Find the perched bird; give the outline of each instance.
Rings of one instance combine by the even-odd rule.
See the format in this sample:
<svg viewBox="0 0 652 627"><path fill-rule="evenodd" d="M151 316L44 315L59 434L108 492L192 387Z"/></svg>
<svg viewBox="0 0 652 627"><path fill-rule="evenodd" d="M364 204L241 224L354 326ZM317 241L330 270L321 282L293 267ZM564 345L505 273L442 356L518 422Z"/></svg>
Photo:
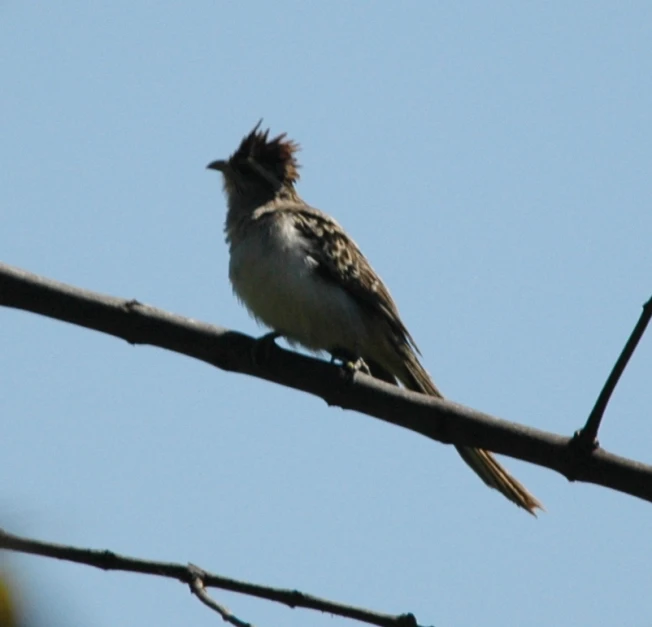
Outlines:
<svg viewBox="0 0 652 627"><path fill-rule="evenodd" d="M226 239L230 249L229 277L236 294L254 318L284 337L291 343L353 361L362 358L374 376L424 394L439 398L443 396L419 361L416 344L401 319L396 305L388 290L355 243L334 219L304 202L295 188L299 177L296 155L299 146L283 134L270 139L269 130L261 131L259 122L228 160L213 161L206 167L221 172L228 207L225 227ZM459 454L484 482L533 515L542 505L485 450L457 446Z"/></svg>

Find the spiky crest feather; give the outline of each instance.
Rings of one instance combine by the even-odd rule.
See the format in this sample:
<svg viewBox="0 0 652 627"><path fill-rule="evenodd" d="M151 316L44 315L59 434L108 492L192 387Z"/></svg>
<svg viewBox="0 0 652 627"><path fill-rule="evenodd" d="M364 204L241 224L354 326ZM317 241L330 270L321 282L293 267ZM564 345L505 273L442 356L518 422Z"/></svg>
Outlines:
<svg viewBox="0 0 652 627"><path fill-rule="evenodd" d="M235 169L254 164L282 184L292 186L299 180L298 168L300 167L295 155L300 149L299 144L286 138L287 134L283 133L269 140L269 129L264 131L260 130L261 119L254 128L242 141L239 147L229 159L229 164Z"/></svg>

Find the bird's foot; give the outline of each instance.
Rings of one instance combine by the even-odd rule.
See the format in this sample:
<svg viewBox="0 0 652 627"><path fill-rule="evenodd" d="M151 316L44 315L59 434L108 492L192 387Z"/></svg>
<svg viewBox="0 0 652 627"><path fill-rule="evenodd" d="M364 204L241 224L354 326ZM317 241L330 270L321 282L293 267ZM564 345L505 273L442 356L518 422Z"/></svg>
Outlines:
<svg viewBox="0 0 652 627"><path fill-rule="evenodd" d="M336 350L331 353L331 363L340 365L340 366L348 378L352 379L356 372L361 372L371 376L371 370L362 357L355 358L352 354L341 350Z"/></svg>
<svg viewBox="0 0 652 627"><path fill-rule="evenodd" d="M266 334L256 339L251 351L251 357L253 364L257 367L266 362L269 358L271 348L275 345L275 340L280 337L282 337L282 334L274 331Z"/></svg>
<svg viewBox="0 0 652 627"><path fill-rule="evenodd" d="M354 361L348 361L343 364L343 367L347 368L351 372L351 376L357 372L361 372L364 374L371 376L371 371L369 367L362 357L360 357Z"/></svg>

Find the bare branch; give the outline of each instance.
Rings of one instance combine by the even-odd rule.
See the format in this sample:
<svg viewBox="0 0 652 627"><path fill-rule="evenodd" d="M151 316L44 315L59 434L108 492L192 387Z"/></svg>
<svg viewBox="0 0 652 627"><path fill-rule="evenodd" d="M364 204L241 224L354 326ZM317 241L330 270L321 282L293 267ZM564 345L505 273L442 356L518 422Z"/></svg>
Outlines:
<svg viewBox="0 0 652 627"><path fill-rule="evenodd" d="M322 397L328 404L357 411L406 428L443 443L482 448L555 470L569 479L597 484L652 502L652 467L635 461L616 456L601 449L585 453L571 443L573 439L502 420L458 404L407 391L360 373L351 375L339 367L271 345L262 358L253 359L256 340L245 335L176 315L140 303L95 293L37 276L22 270L0 264L0 304L29 311L119 337L133 344L147 344L171 350L206 362L224 370L244 373Z"/></svg>
<svg viewBox="0 0 652 627"><path fill-rule="evenodd" d="M652 316L652 297L644 305L638 321L602 389L584 427L575 434L574 444L585 450L589 450L598 447L597 437L601 421L611 396L619 380L645 331Z"/></svg>
<svg viewBox="0 0 652 627"><path fill-rule="evenodd" d="M229 623L237 627L254 627L250 624L239 619L226 608L218 603L209 596L205 589L203 580L204 572L193 564L189 564L187 569L195 575L190 584L191 592L204 604L218 613L222 617L224 621Z"/></svg>
<svg viewBox="0 0 652 627"><path fill-rule="evenodd" d="M43 542L15 535L0 529L0 548L28 554L39 555L86 565L105 570L132 572L175 579L190 586L193 592L207 605L218 612L227 620L226 615L231 617L230 623L241 627L247 627L247 623L240 621L223 608L217 610L218 605L205 593L199 595L196 590L201 590L205 587L212 587L239 593L283 604L293 608L311 609L383 627L420 627L412 614L393 615L383 614L360 608L346 605L317 597L294 590L274 588L228 578L207 572L193 565L145 560L120 555L108 550L96 550Z"/></svg>

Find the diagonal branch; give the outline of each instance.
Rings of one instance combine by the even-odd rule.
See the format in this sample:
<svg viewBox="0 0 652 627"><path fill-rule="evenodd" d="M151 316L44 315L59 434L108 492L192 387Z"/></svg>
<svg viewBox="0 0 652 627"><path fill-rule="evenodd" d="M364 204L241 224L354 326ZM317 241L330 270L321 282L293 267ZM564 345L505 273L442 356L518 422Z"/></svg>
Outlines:
<svg viewBox="0 0 652 627"><path fill-rule="evenodd" d="M254 359L256 340L243 334L180 316L146 305L81 289L38 276L0 263L0 305L21 309L119 337L133 344L148 344L196 358L224 370L247 374L321 397L329 404L357 411L406 428L443 443L482 448L536 464L556 471L569 479L597 484L652 502L652 466L617 456L599 448L587 456L580 453L569 438L502 420L459 404L407 391L360 373L350 376L337 366L271 345L262 358Z"/></svg>
<svg viewBox="0 0 652 627"><path fill-rule="evenodd" d="M189 585L202 602L218 612L216 603L205 594L204 587L212 587L239 593L283 604L293 608L311 609L383 627L420 627L413 614L392 615L379 613L357 607L342 604L310 595L294 590L275 588L237 580L204 571L195 566L176 563L153 561L123 556L107 550L96 550L43 542L8 533L0 528L0 549L6 549L18 552L54 558L107 570L130 572L159 576L178 580ZM238 620L224 608L220 608L231 618L230 623L242 627L248 624ZM197 594L201 590L204 594Z"/></svg>
<svg viewBox="0 0 652 627"><path fill-rule="evenodd" d="M612 394L619 380L645 331L652 316L652 297L644 305L639 319L600 393L584 427L575 434L574 443L584 450L590 450L598 446L597 437L602 418Z"/></svg>
<svg viewBox="0 0 652 627"><path fill-rule="evenodd" d="M204 584L204 571L192 564L188 564L188 570L194 575L192 580L189 585L192 593L204 604L218 613L224 621L234 625L234 627L252 627L254 626L238 618L225 607L218 603L207 594Z"/></svg>

